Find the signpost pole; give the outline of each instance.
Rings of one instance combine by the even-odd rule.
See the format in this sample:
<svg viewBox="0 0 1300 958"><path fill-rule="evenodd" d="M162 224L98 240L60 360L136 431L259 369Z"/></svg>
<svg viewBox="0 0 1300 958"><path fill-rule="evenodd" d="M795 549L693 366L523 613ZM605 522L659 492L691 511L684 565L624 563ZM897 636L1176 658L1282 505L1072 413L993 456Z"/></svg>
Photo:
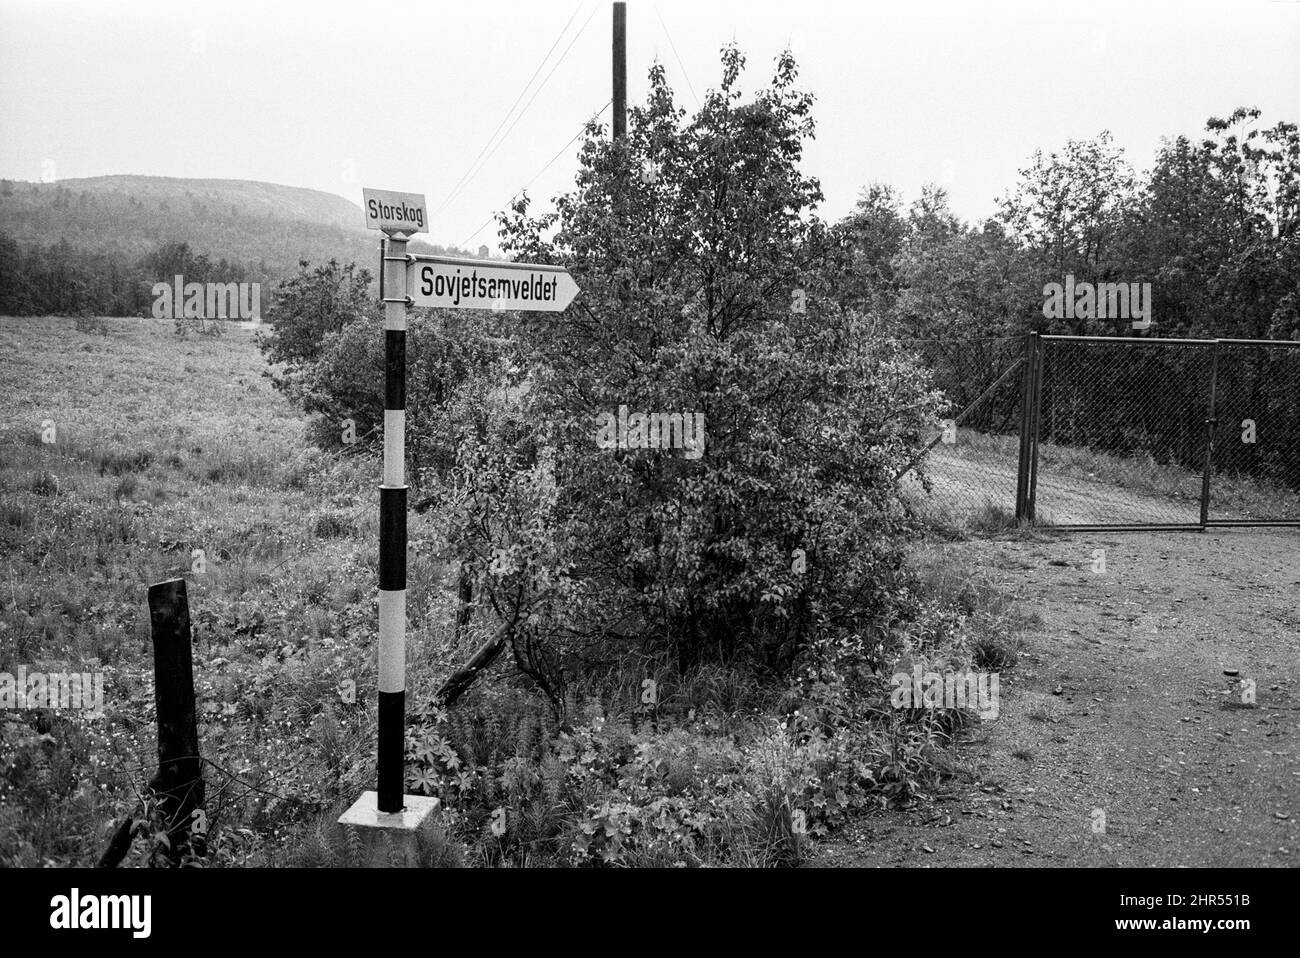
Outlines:
<svg viewBox="0 0 1300 958"><path fill-rule="evenodd" d="M424 195L362 188L367 228L383 231L387 240L381 244L380 296L384 306L384 390L383 467L379 506L377 790L368 790L338 819L350 836L360 837L371 867L398 864L413 868L419 861L418 831L439 806L437 797L404 794L407 499L404 464L407 311L413 302L408 290L408 238L429 228Z"/></svg>
<svg viewBox="0 0 1300 958"><path fill-rule="evenodd" d="M383 813L402 812L404 801L405 634L406 622L407 487L404 474L405 364L408 299L406 284L406 235L399 233L389 235L384 261L404 264L399 268L384 269L382 296L384 304L385 371L383 448L383 475L380 493L378 704L378 810Z"/></svg>

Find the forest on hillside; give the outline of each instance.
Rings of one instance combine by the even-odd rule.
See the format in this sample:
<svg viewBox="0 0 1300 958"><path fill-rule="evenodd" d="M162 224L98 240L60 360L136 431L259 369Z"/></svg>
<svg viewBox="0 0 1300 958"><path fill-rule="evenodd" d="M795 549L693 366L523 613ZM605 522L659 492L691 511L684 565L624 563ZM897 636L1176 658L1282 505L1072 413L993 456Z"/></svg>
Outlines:
<svg viewBox="0 0 1300 958"><path fill-rule="evenodd" d="M171 279L175 266L187 264L173 253L184 245L193 261L185 271L187 281L256 281L272 285L295 274L300 262L354 261L371 268L377 261L377 234L364 230L361 208L339 196L312 190L243 181L189 180L133 176L72 180L47 184L0 180L0 315L73 315L79 313L134 317L152 301L148 291L153 282ZM447 252L443 247L413 241L413 252Z"/></svg>
<svg viewBox="0 0 1300 958"><path fill-rule="evenodd" d="M193 250L187 242L163 242L138 258L119 251L97 251L74 247L64 238L55 243L21 246L11 237L0 231L0 315L34 316L147 316L152 314L153 284L182 274L187 282L258 282L272 286L281 276L263 261L253 263L217 258Z"/></svg>

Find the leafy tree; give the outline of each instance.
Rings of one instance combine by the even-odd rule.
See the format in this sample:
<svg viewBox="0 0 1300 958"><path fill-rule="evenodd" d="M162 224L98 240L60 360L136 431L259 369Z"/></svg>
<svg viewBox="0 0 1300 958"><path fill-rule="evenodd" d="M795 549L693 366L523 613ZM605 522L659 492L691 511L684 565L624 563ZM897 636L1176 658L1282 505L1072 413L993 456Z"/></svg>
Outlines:
<svg viewBox="0 0 1300 958"><path fill-rule="evenodd" d="M1165 335L1289 338L1288 310L1298 290L1297 192L1300 188L1300 151L1295 124L1279 123L1266 131L1255 128L1260 110L1240 107L1226 119L1211 118L1206 125L1207 137L1197 144L1181 136L1163 146L1133 215L1128 219L1122 258L1128 270L1151 276L1161 328Z"/></svg>
<svg viewBox="0 0 1300 958"><path fill-rule="evenodd" d="M406 445L408 465L413 476L429 473L422 485L430 487L447 478L455 462L458 447L468 437L486 436L489 407L506 408L500 385L509 378L510 359L517 346L494 328L503 325L503 319L469 312L416 309L408 319L406 399L407 411ZM341 422L351 419L359 442L373 444L382 440L384 368L384 335L378 308L367 308L361 316L322 336L315 357L304 363L295 394L305 411L320 416L312 431L317 444L333 448L341 444Z"/></svg>
<svg viewBox="0 0 1300 958"><path fill-rule="evenodd" d="M900 284L896 274L894 260L902 250L908 234L908 225L900 214L901 201L896 191L888 185L875 183L864 190L853 213L840 224L841 236L849 251L849 260L844 271L842 301L854 304L864 309L886 310L892 306L897 296Z"/></svg>
<svg viewBox="0 0 1300 958"><path fill-rule="evenodd" d="M259 335L258 344L270 364L284 364L281 372L269 374L276 388L292 392L301 386L306 367L317 359L327 335L340 333L347 324L367 316L379 316L378 304L369 297L370 273L354 263L343 265L331 259L327 264L313 268L303 260L297 275L282 282L275 292L273 302L267 313L270 330Z"/></svg>
<svg viewBox="0 0 1300 958"><path fill-rule="evenodd" d="M638 650L685 667L701 660L745 657L781 668L821 630L862 630L884 602L897 566L901 517L893 474L910 455L939 402L905 354L873 341L875 323L836 300L836 282L846 249L815 215L821 188L799 170L804 142L813 135L812 97L795 89L796 65L788 53L778 59L771 83L746 103L738 87L745 59L734 47L722 55L722 82L690 120L674 103L660 66L651 70L648 102L630 111L628 137L612 144L589 126L574 191L557 198L555 212L532 217L525 196L502 221L503 248L522 259L564 264L583 291L563 320L519 318L524 368L517 416L494 412L485 434L462 443L456 473L459 496L445 513L450 535L476 575L483 600L507 623L516 664L558 703L565 681L600 663ZM702 457L652 448L601 449L596 442L597 416L620 409L703 414L706 436Z"/></svg>
<svg viewBox="0 0 1300 958"><path fill-rule="evenodd" d="M1069 273L1079 281L1106 281L1115 269L1114 252L1123 231L1125 213L1134 204L1135 174L1105 130L1093 140L1069 140L1061 153L1036 151L1030 166L1020 171L1021 179L1014 190L1001 200L1001 218L1008 232L1023 244L1043 282L1059 282ZM1077 319L1069 332L1091 332L1085 319ZM1122 279L1135 282L1139 277L1125 275Z"/></svg>
<svg viewBox="0 0 1300 958"><path fill-rule="evenodd" d="M951 404L951 414L968 409L1007 370L1021 351L1020 334L1041 324L1040 286L1028 255L992 220L981 229L969 228L950 214L942 190L929 190L908 215L905 247L894 259L900 289L892 315L897 329L912 340ZM1011 381L972 412L966 424L974 429L1000 431L1014 427L1017 390Z"/></svg>

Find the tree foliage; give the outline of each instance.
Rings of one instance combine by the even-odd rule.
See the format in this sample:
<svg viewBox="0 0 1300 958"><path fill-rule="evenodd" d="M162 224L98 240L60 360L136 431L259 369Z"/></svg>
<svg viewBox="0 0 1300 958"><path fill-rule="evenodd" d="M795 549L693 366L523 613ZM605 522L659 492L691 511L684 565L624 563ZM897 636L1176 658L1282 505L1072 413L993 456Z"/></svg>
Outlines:
<svg viewBox="0 0 1300 958"><path fill-rule="evenodd" d="M300 262L298 275L282 282L277 289L267 316L271 323L270 329L259 336L259 344L269 363L282 365L282 370L271 375L275 388L291 391L301 389L308 369L330 345L338 345L329 338L340 334L350 323L378 315L378 305L369 297L370 272L351 263L342 266L334 259L313 269L306 261ZM309 401L309 411L318 411Z"/></svg>
<svg viewBox="0 0 1300 958"><path fill-rule="evenodd" d="M527 371L520 415L462 446L457 473L464 494L450 514L451 534L479 580L483 599L516 625L512 645L517 664L558 701L568 676L631 651L664 657L683 668L702 660L747 657L781 668L820 630L863 630L884 601L898 558L900 521L893 474L913 452L938 403L907 356L875 340L872 320L837 301L836 282L843 245L814 214L821 188L799 170L804 142L813 135L812 96L797 90L795 62L781 56L770 84L747 102L738 89L745 58L732 47L723 52L722 81L693 118L675 105L661 68L651 70L648 102L630 112L627 140L613 143L589 127L574 191L556 199L554 212L532 217L525 197L501 223L504 247L519 258L565 265L584 292L562 321L519 319ZM703 414L707 436L701 458L662 448L601 449L595 440L597 417L625 406L632 411Z"/></svg>

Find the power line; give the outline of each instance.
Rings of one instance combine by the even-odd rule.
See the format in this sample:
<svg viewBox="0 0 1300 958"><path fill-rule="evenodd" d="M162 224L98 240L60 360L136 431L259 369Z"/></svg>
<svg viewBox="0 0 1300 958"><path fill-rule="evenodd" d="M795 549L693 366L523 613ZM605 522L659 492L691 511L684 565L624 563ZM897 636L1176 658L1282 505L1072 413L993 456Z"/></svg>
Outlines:
<svg viewBox="0 0 1300 958"><path fill-rule="evenodd" d="M532 186L560 157L568 148L582 136L590 122L600 116L612 103L612 99L591 116L578 131L519 191L512 195L511 201ZM461 249L466 249L468 244L480 234L492 221L497 213L492 213L478 229L457 246Z"/></svg>
<svg viewBox="0 0 1300 958"><path fill-rule="evenodd" d="M570 146L578 139L586 129L590 122L600 116L612 103L612 99L603 106L593 113L591 117L579 130L531 180L514 195L518 195L530 188L563 153Z"/></svg>
<svg viewBox="0 0 1300 958"><path fill-rule="evenodd" d="M549 49L515 100L481 150L441 204L434 212L435 216L450 203L495 139L526 94L534 81L543 69L580 10L585 0L579 0L577 6Z"/></svg>
<svg viewBox="0 0 1300 958"><path fill-rule="evenodd" d="M479 170L487 165L500 147L504 143L520 120L526 113L551 77L562 63L570 50L581 36L599 8L599 4L593 6L592 11L580 29L574 36L566 48L522 110L515 118L513 122L480 165Z"/></svg>
<svg viewBox="0 0 1300 958"><path fill-rule="evenodd" d="M656 3L655 8L655 13L668 40L673 53L681 69L689 90L699 109L700 101L696 94L690 79L689 74L678 52L670 32L669 31L658 7Z"/></svg>
<svg viewBox="0 0 1300 958"><path fill-rule="evenodd" d="M466 186L478 175L493 158L504 142L508 139L515 128L524 117L525 114L537 99L538 95L546 88L546 84L550 82L551 77L554 77L555 71L559 69L564 60L575 44L585 31L595 14L599 8L599 4L595 4L580 28L569 42L563 53L560 53L559 59L555 63L533 92L528 101L515 117L510 126L506 127L506 133L503 133L478 166L474 169L465 185ZM450 203L451 199L449 195L446 203Z"/></svg>

